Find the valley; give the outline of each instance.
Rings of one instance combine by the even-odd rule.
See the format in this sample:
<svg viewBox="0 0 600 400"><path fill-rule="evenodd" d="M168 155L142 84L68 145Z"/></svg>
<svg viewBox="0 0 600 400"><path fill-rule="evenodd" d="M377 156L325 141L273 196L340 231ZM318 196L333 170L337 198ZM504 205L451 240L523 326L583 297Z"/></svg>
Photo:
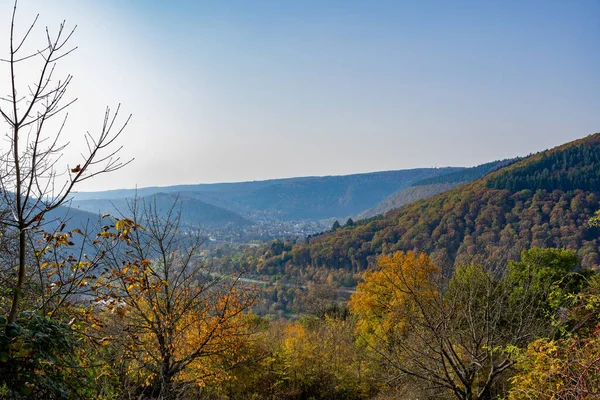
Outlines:
<svg viewBox="0 0 600 400"><path fill-rule="evenodd" d="M598 50L600 3L589 1L497 2L419 1L236 1L120 2L12 0L0 3L0 240L0 399L14 400L600 400L600 140Z"/></svg>

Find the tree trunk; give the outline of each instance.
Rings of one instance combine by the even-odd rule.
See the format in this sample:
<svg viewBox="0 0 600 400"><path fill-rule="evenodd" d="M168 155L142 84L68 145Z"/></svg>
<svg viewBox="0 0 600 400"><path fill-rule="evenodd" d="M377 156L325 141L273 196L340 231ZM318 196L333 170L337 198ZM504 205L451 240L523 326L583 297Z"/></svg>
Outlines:
<svg viewBox="0 0 600 400"><path fill-rule="evenodd" d="M22 289L25 276L25 262L26 240L26 235L25 230L21 227L19 235L19 259L18 272L17 283L13 291L13 297L11 307L8 318L8 324L13 324L16 320L18 312L18 306L19 298L22 294Z"/></svg>

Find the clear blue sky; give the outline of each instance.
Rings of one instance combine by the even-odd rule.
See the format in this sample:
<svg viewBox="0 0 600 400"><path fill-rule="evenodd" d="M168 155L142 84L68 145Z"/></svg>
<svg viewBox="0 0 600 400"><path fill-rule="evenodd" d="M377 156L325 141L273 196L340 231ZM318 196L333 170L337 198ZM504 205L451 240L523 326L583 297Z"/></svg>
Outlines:
<svg viewBox="0 0 600 400"><path fill-rule="evenodd" d="M78 86L73 89L81 99L73 113L73 125L84 126L102 113L102 104L122 102L124 109L135 115L123 138L126 154L137 157L134 164L108 178L88 183L87 190L140 186L261 179L293 176L339 174L418 167L476 164L538 151L600 130L600 1L555 1L400 1L158 1L48 2L22 0L23 19L38 10L47 24L62 18L79 25L75 40L81 49L63 64L66 70L73 69ZM2 27L10 1L0 0Z"/></svg>

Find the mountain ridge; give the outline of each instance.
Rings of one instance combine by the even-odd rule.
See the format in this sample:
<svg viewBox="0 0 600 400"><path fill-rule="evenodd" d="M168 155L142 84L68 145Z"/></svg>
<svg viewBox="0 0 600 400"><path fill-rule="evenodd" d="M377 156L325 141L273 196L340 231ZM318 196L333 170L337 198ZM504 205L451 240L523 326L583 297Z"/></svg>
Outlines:
<svg viewBox="0 0 600 400"><path fill-rule="evenodd" d="M362 174L291 178L235 183L224 183L142 188L135 190L127 189L104 192L87 192L74 195L74 203L88 209L94 203L100 203L106 200L120 200L136 196L143 197L161 192L180 195L231 211L255 222L272 220L295 221L316 221L329 218L346 218L373 206L391 194L423 179L463 170L463 167L446 167L444 168L421 168L375 172Z"/></svg>
<svg viewBox="0 0 600 400"><path fill-rule="evenodd" d="M138 198L139 201L151 204L157 208L159 212L166 212L177 202L181 213L182 223L187 227L211 227L232 224L239 226L250 225L250 221L236 213L193 198L181 196L176 194L160 192ZM101 214L106 213L127 215L131 199L123 198L107 199L87 200L79 201L75 200L71 202L71 207L79 209L88 212L97 212Z"/></svg>
<svg viewBox="0 0 600 400"><path fill-rule="evenodd" d="M356 273L369 267L378 255L401 250L423 251L429 253L440 266L451 269L455 264L478 263L505 265L507 259L516 259L522 249L533 247L562 247L577 250L583 267L600 267L599 244L597 228L588 227L587 221L600 207L600 186L588 191L577 189L567 191L538 188L515 191L488 187L488 182L511 173L525 169L532 177L548 168L541 161L548 159L557 159L567 150L571 156L571 164L566 164L559 171L568 171L570 165L578 166L572 173L589 171L582 161L588 153L600 158L600 132L532 155L473 181L429 198L420 200L389 212L384 216L373 217L339 229L314 236L307 243L292 245L287 257L279 256L263 258L262 267L275 271L285 270L289 262L295 262L301 267L340 269Z"/></svg>

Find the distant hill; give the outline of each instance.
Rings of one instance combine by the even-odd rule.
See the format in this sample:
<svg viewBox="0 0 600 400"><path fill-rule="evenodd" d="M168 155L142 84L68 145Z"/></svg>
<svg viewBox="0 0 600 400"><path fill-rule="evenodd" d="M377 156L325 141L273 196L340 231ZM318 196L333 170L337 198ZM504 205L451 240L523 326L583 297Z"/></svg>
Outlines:
<svg viewBox="0 0 600 400"><path fill-rule="evenodd" d="M577 250L583 266L596 268L600 265L598 229L589 227L587 221L600 206L600 133L552 149L535 154L474 181L429 198L412 203L381 216L358 222L353 225L313 237L308 244L297 244L284 254L265 258L260 268L276 273L285 270L290 263L301 269L306 266L348 270L354 272L367 268L376 255L401 250L414 250L429 252L438 264L448 268L456 263L483 262L504 265L506 259L516 258L522 249L530 247L563 247Z"/></svg>
<svg viewBox="0 0 600 400"><path fill-rule="evenodd" d="M64 222L65 226L61 231L66 231L78 228L83 231L87 225L95 231L92 226L98 225L100 217L97 213L85 211L70 207L70 203L66 202L51 211L46 212L43 219L37 228L47 232L53 232L60 229ZM0 209L6 210L10 209L6 202L4 195L0 201ZM36 203L35 211L30 212L34 213L42 212L42 203ZM13 194L7 194L14 207L17 198ZM8 218L12 221L12 216ZM34 203L33 199L30 204Z"/></svg>
<svg viewBox="0 0 600 400"><path fill-rule="evenodd" d="M95 234L98 227L101 214L86 211L70 207L69 205L65 205L47 213L44 218L42 229L50 232L61 227L64 222L66 225L63 231L69 231L77 228L83 231L86 227Z"/></svg>
<svg viewBox="0 0 600 400"><path fill-rule="evenodd" d="M354 219L363 219L387 212L418 200L430 197L479 178L490 172L508 165L517 160L515 159L507 160L495 161L445 174L427 178L416 182L410 187L393 194L374 207L363 212L357 215Z"/></svg>
<svg viewBox="0 0 600 400"><path fill-rule="evenodd" d="M392 171L367 174L360 174L344 176L315 178L286 182L262 188L237 199L241 203L256 210L274 210L281 219L317 219L333 217L348 217L374 205L396 191L409 186L413 183L426 177L436 176L457 171L451 168L441 169L420 169L400 171Z"/></svg>
<svg viewBox="0 0 600 400"><path fill-rule="evenodd" d="M316 220L335 217L342 218L354 215L374 206L390 195L413 184L418 181L456 172L464 168L427 168L359 174L341 176L307 177L236 183L185 185L157 188L143 188L137 190L137 195L143 197L159 193L178 195L188 200L187 212L199 216L205 211L216 213L205 206L209 204L235 213L252 220L281 220L285 221L304 220ZM84 210L92 211L104 207L102 201L120 201L135 196L136 190L118 190L114 191L75 194L73 204ZM198 210L192 211L193 204L198 204ZM194 203L190 200L199 201Z"/></svg>
<svg viewBox="0 0 600 400"><path fill-rule="evenodd" d="M270 180L226 183L196 184L167 186L161 187L156 186L133 189L120 189L92 192L78 192L73 194L73 199L78 201L89 200L100 200L121 199L132 198L136 196L141 197L159 193L241 193L248 192L269 186L275 185L289 181L307 179L312 178L286 178L284 179L274 179Z"/></svg>
<svg viewBox="0 0 600 400"><path fill-rule="evenodd" d="M141 200L156 207L160 213L166 213L173 205L178 200L181 213L181 221L184 227L190 227L194 228L203 227L210 227L231 225L242 226L250 224L250 221L238 214L228 210L203 202L199 200L174 193L157 193L138 198ZM128 199L124 198L118 198L114 199L103 199L75 200L71 202L71 207L81 210L97 214L110 213L116 215L122 214L127 216L129 212Z"/></svg>

